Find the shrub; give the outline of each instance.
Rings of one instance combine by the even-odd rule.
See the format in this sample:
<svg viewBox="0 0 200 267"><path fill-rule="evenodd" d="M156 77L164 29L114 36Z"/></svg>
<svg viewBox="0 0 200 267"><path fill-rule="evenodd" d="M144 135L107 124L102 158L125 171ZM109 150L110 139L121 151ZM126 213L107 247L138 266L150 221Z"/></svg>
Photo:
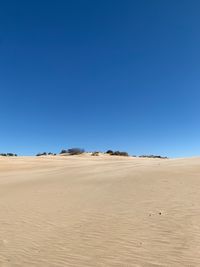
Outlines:
<svg viewBox="0 0 200 267"><path fill-rule="evenodd" d="M99 156L99 152L94 152L90 155L95 156Z"/></svg>
<svg viewBox="0 0 200 267"><path fill-rule="evenodd" d="M122 156L128 156L128 153L127 152L123 152L117 151L113 153L113 155Z"/></svg>
<svg viewBox="0 0 200 267"><path fill-rule="evenodd" d="M115 153L111 150L108 150L107 149L106 154L112 154Z"/></svg>
<svg viewBox="0 0 200 267"><path fill-rule="evenodd" d="M12 153L7 153L7 156L14 156L14 154Z"/></svg>
<svg viewBox="0 0 200 267"><path fill-rule="evenodd" d="M63 150L65 149L61 150L60 154L63 154L68 153L68 150Z"/></svg>
<svg viewBox="0 0 200 267"><path fill-rule="evenodd" d="M116 151L108 150L106 153L110 155L123 156L129 156L127 152Z"/></svg>
<svg viewBox="0 0 200 267"><path fill-rule="evenodd" d="M119 152L117 151L112 151L114 152L109 155L119 155Z"/></svg>
<svg viewBox="0 0 200 267"><path fill-rule="evenodd" d="M68 149L67 153L69 153L71 155L76 155L83 154L84 153L84 149L76 148L70 148L72 149Z"/></svg>
<svg viewBox="0 0 200 267"><path fill-rule="evenodd" d="M5 156L14 157L15 156L16 158L17 154L11 153L1 153L0 156Z"/></svg>
<svg viewBox="0 0 200 267"><path fill-rule="evenodd" d="M169 158L158 155L142 155L138 157L143 158L154 158L163 159L167 159Z"/></svg>
<svg viewBox="0 0 200 267"><path fill-rule="evenodd" d="M119 155L122 156L129 156L127 152L119 152Z"/></svg>
<svg viewBox="0 0 200 267"><path fill-rule="evenodd" d="M46 156L48 154L45 152L41 153L36 154L36 156Z"/></svg>

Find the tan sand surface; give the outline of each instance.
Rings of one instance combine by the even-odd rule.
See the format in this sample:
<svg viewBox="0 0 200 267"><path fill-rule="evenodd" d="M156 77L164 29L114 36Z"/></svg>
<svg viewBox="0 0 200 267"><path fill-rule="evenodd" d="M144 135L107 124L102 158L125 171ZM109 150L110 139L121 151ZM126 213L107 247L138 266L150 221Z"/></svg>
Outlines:
<svg viewBox="0 0 200 267"><path fill-rule="evenodd" d="M88 155L70 156L0 158L0 266L39 266L43 267L72 266L85 266L90 267L101 266L188 266L200 266L200 158L163 160L155 159L146 159L106 156L93 157Z"/></svg>

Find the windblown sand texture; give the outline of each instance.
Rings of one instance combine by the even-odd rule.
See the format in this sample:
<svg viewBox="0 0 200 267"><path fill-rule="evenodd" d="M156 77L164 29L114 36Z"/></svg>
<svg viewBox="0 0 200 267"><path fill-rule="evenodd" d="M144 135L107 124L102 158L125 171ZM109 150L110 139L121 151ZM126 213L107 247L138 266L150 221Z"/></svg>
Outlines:
<svg viewBox="0 0 200 267"><path fill-rule="evenodd" d="M196 158L186 159L172 159L168 160L131 158L102 155L98 157L93 157L89 155L69 156L0 158L0 266L39 266L43 267L72 266L84 266L88 267L103 266L145 266L149 267L158 266L200 266L200 159Z"/></svg>

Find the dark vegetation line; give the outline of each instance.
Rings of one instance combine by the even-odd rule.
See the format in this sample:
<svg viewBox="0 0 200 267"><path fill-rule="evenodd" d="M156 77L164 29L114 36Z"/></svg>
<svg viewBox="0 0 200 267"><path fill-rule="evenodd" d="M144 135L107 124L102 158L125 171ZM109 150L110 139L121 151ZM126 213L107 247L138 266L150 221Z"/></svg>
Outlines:
<svg viewBox="0 0 200 267"><path fill-rule="evenodd" d="M61 150L60 155L79 155L84 153L85 151L84 149L78 148L71 148L69 149L65 149ZM103 153L106 154L113 156L124 156L128 157L129 155L128 153L123 151L119 151L107 150L107 151ZM163 157L158 155L143 155L138 157L145 158L152 158L167 159L167 157ZM44 153L39 153L35 156L57 155L54 153L50 153L52 152L46 153L48 152L42 152ZM93 156L99 156L100 152L99 151L95 151L90 154ZM135 157L137 156L133 156L131 157Z"/></svg>
<svg viewBox="0 0 200 267"><path fill-rule="evenodd" d="M17 157L17 154L11 153L0 153L0 156L9 157Z"/></svg>
<svg viewBox="0 0 200 267"><path fill-rule="evenodd" d="M78 148L71 148L69 149L65 149L61 150L60 155L79 155L84 153L85 151L84 149ZM128 153L123 151L119 151L107 150L107 151L103 153L106 154L113 156L124 156L128 157L129 155ZM163 159L167 159L167 157L165 157L158 155L141 155L140 158L154 158ZM58 154L50 152L49 152L42 152L44 153L39 153L35 155L38 156L45 156L50 155L54 156ZM9 157L17 157L17 154L11 153L0 153L0 156ZM96 151L91 153L92 156L99 156L100 152L98 151ZM135 157L137 156L133 156L131 157Z"/></svg>

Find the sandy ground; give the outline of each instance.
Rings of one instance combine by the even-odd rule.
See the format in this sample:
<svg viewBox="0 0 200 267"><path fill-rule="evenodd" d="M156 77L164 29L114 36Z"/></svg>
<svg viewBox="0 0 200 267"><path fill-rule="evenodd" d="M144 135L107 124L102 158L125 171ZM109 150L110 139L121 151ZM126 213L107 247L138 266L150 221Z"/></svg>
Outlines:
<svg viewBox="0 0 200 267"><path fill-rule="evenodd" d="M106 156L95 157L87 156L49 157L38 157L0 158L0 266L39 266L43 267L70 266L149 266L200 266L200 158L168 160L146 159Z"/></svg>

